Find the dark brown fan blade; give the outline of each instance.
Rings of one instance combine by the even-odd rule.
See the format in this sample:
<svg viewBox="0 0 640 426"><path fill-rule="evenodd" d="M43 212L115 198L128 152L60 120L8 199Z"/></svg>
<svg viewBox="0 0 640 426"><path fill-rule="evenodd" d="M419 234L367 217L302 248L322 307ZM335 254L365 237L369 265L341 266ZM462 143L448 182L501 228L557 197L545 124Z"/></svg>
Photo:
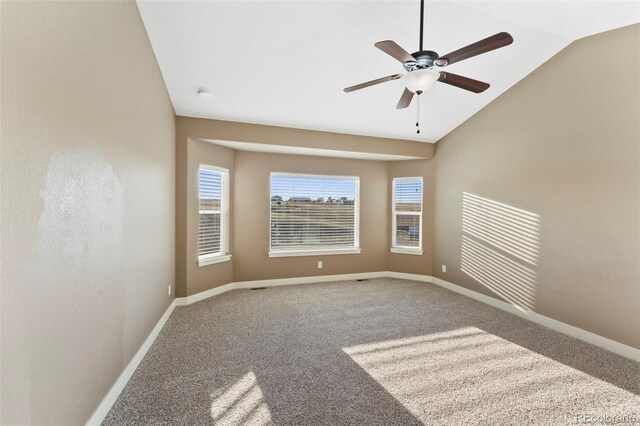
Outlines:
<svg viewBox="0 0 640 426"><path fill-rule="evenodd" d="M500 48L509 45L514 41L511 35L505 32L501 32L482 40L442 56L436 60L436 65L441 66L445 66Z"/></svg>
<svg viewBox="0 0 640 426"><path fill-rule="evenodd" d="M447 72L440 72L440 76L438 81L444 83L467 90L476 93L481 93L491 86L487 83L476 80Z"/></svg>
<svg viewBox="0 0 640 426"><path fill-rule="evenodd" d="M396 74L384 77L363 83L345 88L343 92L350 92L364 88L374 85L389 81L398 79L402 77L402 74Z"/></svg>
<svg viewBox="0 0 640 426"><path fill-rule="evenodd" d="M386 40L375 43L375 47L379 48L381 50L399 61L403 63L407 61L417 61L414 57L393 41L389 40Z"/></svg>
<svg viewBox="0 0 640 426"><path fill-rule="evenodd" d="M398 103L396 107L396 109L403 109L409 106L411 102L414 95L415 94L406 88L405 88Z"/></svg>

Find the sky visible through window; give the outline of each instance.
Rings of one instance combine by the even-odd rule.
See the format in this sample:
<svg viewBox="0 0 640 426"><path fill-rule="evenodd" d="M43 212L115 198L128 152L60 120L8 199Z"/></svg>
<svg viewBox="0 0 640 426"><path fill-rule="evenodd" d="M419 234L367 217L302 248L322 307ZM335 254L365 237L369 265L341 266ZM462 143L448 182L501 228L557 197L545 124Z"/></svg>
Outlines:
<svg viewBox="0 0 640 426"><path fill-rule="evenodd" d="M199 191L199 199L208 199L221 200L221 187L222 189L221 181L222 175L220 172L201 168L199 171L199 180L200 184Z"/></svg>
<svg viewBox="0 0 640 426"><path fill-rule="evenodd" d="M413 179L411 180L397 180L394 182L395 188L396 203L420 203L422 199L422 182L418 179Z"/></svg>
<svg viewBox="0 0 640 426"><path fill-rule="evenodd" d="M352 178L313 177L271 175L271 197L280 196L285 201L291 198L310 198L313 200L322 199L326 200L330 198L337 199L344 197L349 200L354 200L356 196L356 181Z"/></svg>
<svg viewBox="0 0 640 426"><path fill-rule="evenodd" d="M355 180L348 178L316 177L282 176L271 176L271 197L280 196L285 201L293 197L308 197L314 200L321 198L326 199L330 198L337 199L344 197L350 200L355 199L356 189ZM208 184L200 186L200 199L221 199L221 173L200 168L200 181ZM407 181L400 180L395 182L396 196L396 203L406 203L421 202L421 183L415 180Z"/></svg>

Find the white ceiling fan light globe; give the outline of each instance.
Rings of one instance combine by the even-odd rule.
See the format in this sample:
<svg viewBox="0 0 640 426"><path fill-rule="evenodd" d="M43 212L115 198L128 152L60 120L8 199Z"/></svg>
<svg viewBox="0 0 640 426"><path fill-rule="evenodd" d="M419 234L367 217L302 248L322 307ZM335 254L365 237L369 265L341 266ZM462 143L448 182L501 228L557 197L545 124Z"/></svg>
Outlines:
<svg viewBox="0 0 640 426"><path fill-rule="evenodd" d="M414 93L418 91L426 91L432 87L435 82L439 79L440 75L438 71L431 69L420 70L412 71L406 74L403 79L405 85L408 90Z"/></svg>

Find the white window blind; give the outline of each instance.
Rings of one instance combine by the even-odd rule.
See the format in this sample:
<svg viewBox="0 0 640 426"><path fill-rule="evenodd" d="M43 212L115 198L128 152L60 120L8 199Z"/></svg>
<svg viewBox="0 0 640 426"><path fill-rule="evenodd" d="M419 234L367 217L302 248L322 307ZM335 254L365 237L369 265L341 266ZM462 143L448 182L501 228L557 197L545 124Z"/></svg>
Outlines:
<svg viewBox="0 0 640 426"><path fill-rule="evenodd" d="M280 253L294 253L305 254L326 253L339 251L355 253L359 252L359 177L351 177L298 175L279 173L272 173L270 182L271 212L270 255L275 257Z"/></svg>
<svg viewBox="0 0 640 426"><path fill-rule="evenodd" d="M198 241L198 258L200 264L214 258L228 254L228 180L229 176L227 170L209 166L201 165L199 169L199 218Z"/></svg>
<svg viewBox="0 0 640 426"><path fill-rule="evenodd" d="M393 178L393 209L392 244L393 248L399 248L421 250L422 244L422 213L423 183L421 177Z"/></svg>

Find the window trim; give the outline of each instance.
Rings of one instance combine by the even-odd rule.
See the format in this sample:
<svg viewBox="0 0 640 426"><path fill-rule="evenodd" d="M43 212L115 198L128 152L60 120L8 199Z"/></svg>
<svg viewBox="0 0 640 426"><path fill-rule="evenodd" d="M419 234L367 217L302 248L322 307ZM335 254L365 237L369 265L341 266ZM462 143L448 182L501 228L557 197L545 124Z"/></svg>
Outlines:
<svg viewBox="0 0 640 426"><path fill-rule="evenodd" d="M391 253L404 254L419 255L423 254L422 241L423 243L423 220L424 198L424 181L422 176L409 176L407 177L394 177L392 180L392 215L391 240L392 242L390 250ZM396 212L395 183L397 181L409 181L411 180L420 180L421 187L420 212ZM419 245L416 247L398 245L396 241L396 218L398 214L400 215L415 216L419 216Z"/></svg>
<svg viewBox="0 0 640 426"><path fill-rule="evenodd" d="M311 250L283 250L269 251L269 258L286 257L314 256L335 255L360 254L361 248L336 248L338 249L318 250L317 249Z"/></svg>
<svg viewBox="0 0 640 426"><path fill-rule="evenodd" d="M230 237L229 232L229 188L230 174L229 169L200 163L197 170L198 195L197 200L199 205L200 193L200 180L199 173L201 169L213 171L217 172L221 174L221 192L220 215L220 252L207 254L202 256L198 255L198 267L201 267L223 262L230 261L232 256L229 252L229 243ZM196 244L199 244L199 216L202 214L198 204L198 236L196 239ZM218 211L209 211L205 210L204 212L214 213Z"/></svg>
<svg viewBox="0 0 640 426"><path fill-rule="evenodd" d="M198 266L201 267L223 262L230 261L232 256L231 255L215 254L200 256L198 260Z"/></svg>
<svg viewBox="0 0 640 426"><path fill-rule="evenodd" d="M283 172L271 172L269 176L268 194L269 210L269 221L268 225L269 241L268 254L269 258L282 257L316 256L331 255L357 254L361 254L360 241L360 176L312 174ZM281 176L307 178L323 178L346 179L353 179L355 183L354 218L354 246L329 249L324 250L315 248L307 250L302 249L298 250L285 249L281 250L274 250L272 247L271 232L272 219L271 198L271 178L275 176Z"/></svg>

